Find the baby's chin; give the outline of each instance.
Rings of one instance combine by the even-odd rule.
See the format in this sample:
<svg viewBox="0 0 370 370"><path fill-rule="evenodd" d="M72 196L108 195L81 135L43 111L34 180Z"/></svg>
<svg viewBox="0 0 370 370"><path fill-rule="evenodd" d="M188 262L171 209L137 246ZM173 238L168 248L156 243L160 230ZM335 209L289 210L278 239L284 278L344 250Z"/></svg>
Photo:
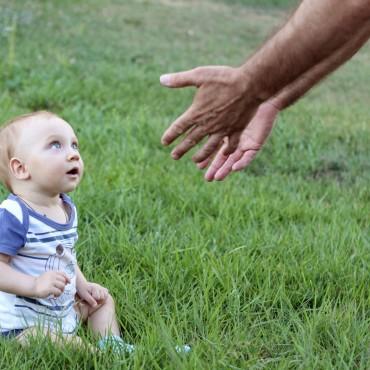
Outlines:
<svg viewBox="0 0 370 370"><path fill-rule="evenodd" d="M66 186L61 189L60 188L60 193L69 193L74 191L78 186L80 182L79 180L78 183L69 185L70 186Z"/></svg>

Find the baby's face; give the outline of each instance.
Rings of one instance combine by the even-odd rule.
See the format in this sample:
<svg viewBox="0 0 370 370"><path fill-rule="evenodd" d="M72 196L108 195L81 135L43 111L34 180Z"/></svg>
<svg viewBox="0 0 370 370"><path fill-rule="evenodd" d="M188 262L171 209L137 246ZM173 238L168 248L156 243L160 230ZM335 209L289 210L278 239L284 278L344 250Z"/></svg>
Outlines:
<svg viewBox="0 0 370 370"><path fill-rule="evenodd" d="M56 117L32 117L30 122L25 122L22 126L19 139L15 149L15 155L22 160L29 175L28 180L35 190L51 194L66 193L75 189L81 180L83 173L83 162L78 149L78 142L75 134L72 128L68 123L61 119Z"/></svg>

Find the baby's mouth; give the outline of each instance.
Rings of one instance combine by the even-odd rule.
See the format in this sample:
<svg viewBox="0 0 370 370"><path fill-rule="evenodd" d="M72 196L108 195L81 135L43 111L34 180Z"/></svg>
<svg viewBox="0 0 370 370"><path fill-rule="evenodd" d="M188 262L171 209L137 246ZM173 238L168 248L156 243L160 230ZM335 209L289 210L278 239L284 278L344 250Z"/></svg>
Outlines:
<svg viewBox="0 0 370 370"><path fill-rule="evenodd" d="M68 170L67 175L79 175L79 171L78 167L76 167L72 168L69 172Z"/></svg>

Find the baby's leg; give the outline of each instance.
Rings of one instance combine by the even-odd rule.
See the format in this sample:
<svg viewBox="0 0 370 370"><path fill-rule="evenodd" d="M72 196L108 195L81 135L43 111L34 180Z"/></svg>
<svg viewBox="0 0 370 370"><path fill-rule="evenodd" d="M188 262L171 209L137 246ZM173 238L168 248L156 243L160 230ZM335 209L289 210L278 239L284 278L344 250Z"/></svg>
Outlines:
<svg viewBox="0 0 370 370"><path fill-rule="evenodd" d="M116 353L132 353L136 347L123 341L120 335L120 332L115 313L115 306L113 298L108 294L107 298L99 302L98 306L93 308L83 301L78 302L75 306L76 311L78 312L82 321L87 321L88 325L92 330L99 337L98 346L99 349L104 351L109 349Z"/></svg>
<svg viewBox="0 0 370 370"><path fill-rule="evenodd" d="M119 326L117 322L115 311L115 304L113 298L108 294L107 298L103 301L99 302L98 306L94 307L89 306L86 302L77 302L76 309L80 315L82 321L87 321L88 325L92 330L96 334L100 335L102 337L109 335L120 335Z"/></svg>
<svg viewBox="0 0 370 370"><path fill-rule="evenodd" d="M81 348L83 349L87 347L91 350L95 351L93 347L83 342L80 337L70 334L58 334L51 331L46 328L41 329L36 327L31 327L26 329L16 337L17 341L24 346L29 346L31 339L41 335L47 336L53 343L62 348L66 343L71 345L77 348Z"/></svg>

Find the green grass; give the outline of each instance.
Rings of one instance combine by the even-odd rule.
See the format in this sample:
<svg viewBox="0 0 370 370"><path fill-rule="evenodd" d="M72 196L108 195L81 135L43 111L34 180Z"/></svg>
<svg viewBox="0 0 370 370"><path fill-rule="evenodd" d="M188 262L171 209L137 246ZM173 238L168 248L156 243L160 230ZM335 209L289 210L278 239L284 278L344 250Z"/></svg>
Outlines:
<svg viewBox="0 0 370 370"><path fill-rule="evenodd" d="M119 320L127 340L138 345L137 354L127 358L93 355L68 348L61 350L42 340L21 351L15 342L0 341L0 368L19 369L39 368L156 369L332 369L369 368L370 340L369 248L370 180L369 72L370 50L368 45L349 63L303 100L283 114L266 148L248 169L220 183L206 183L188 157L177 163L169 158L170 149L161 147L159 139L167 125L191 103L193 90L172 91L159 86L158 75L204 64L239 64L285 20L287 12L266 0L263 7L254 8L256 1L144 1L134 0L42 1L0 0L0 84L0 121L35 109L50 109L70 121L78 133L86 168L85 178L73 197L78 206L80 223L79 260L86 277L108 287L116 301ZM184 358L176 354L173 347L179 343L191 343L192 353Z"/></svg>
<svg viewBox="0 0 370 370"><path fill-rule="evenodd" d="M222 2L229 5L237 4L246 6L263 7L271 8L272 7L290 7L297 6L298 3L299 5L299 0L216 0Z"/></svg>

